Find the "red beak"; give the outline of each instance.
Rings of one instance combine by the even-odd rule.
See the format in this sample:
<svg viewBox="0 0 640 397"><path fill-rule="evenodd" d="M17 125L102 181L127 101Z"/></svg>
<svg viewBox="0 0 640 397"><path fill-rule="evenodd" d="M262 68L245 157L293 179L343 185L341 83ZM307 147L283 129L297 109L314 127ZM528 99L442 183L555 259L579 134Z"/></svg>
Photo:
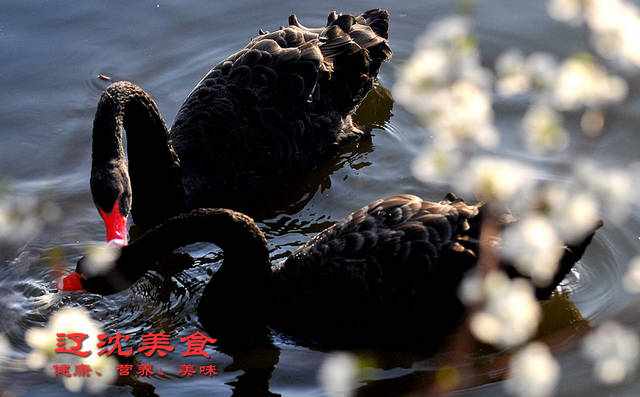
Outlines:
<svg viewBox="0 0 640 397"><path fill-rule="evenodd" d="M62 278L59 282L59 289L63 291L81 291L84 289L82 283L82 277L78 272L73 272L68 275Z"/></svg>
<svg viewBox="0 0 640 397"><path fill-rule="evenodd" d="M127 217L121 214L118 200L117 199L110 213L107 213L98 207L98 211L104 222L106 231L106 237L108 242L115 240L120 240L119 245L127 245Z"/></svg>
<svg viewBox="0 0 640 397"><path fill-rule="evenodd" d="M106 237L108 242L120 246L127 245L127 217L121 214L119 203L117 199L110 213L106 212L100 208L97 209L104 222L106 231ZM59 289L63 291L80 291L84 290L83 283L83 278L79 273L75 271L60 279L58 283Z"/></svg>

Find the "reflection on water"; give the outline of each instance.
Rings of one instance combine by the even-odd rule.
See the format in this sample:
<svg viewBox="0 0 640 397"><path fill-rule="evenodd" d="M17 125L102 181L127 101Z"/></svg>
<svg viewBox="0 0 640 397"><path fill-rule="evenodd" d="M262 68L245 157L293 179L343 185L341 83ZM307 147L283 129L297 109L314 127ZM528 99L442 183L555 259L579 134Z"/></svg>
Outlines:
<svg viewBox="0 0 640 397"><path fill-rule="evenodd" d="M311 177L302 187L282 192L282 200L292 204L259 218L268 237L274 260L280 258L346 214L379 197L395 193L413 193L426 198L442 197L448 186L421 184L410 175L411 161L426 137L410 114L391 102L387 88L393 84L395 71L412 50L414 39L428 23L455 11L454 2L443 0L394 2L390 0L299 3L291 0L270 4L248 0L201 3L186 1L79 3L72 6L5 0L0 21L0 58L4 66L0 78L0 118L3 128L0 150L0 172L20 194L45 196L58 206L62 216L24 246L1 247L0 290L0 329L12 343L11 359L0 373L0 386L18 395L64 395L61 384L42 374L16 368L28 350L23 338L25 329L44 325L50 313L66 305L84 306L110 331L129 332L139 338L142 333L161 328L179 338L200 328L194 313L201 291L220 261L217 251L206 245L193 245L187 251L197 259L196 266L169 279L150 273L130 290L108 297L56 293L55 277L72 268L86 246L102 239L103 231L89 195L90 128L98 96L107 83L96 77L102 73L114 78L132 80L152 93L170 124L182 100L209 67L245 43L260 27L267 29L284 24L289 13L294 10L304 25L322 25L329 9L357 11L384 6L392 11L391 43L395 58L381 70L381 85L355 119L371 127L372 139L350 148ZM590 368L582 357L577 341L591 324L617 315L623 323L638 327L640 313L627 305L629 298L618 288L628 260L640 250L640 219L635 215L623 227L607 223L565 284L570 301L559 296L542 332L564 367L560 394L576 393L602 395L604 391L593 386ZM195 395L256 395L256 388L284 395L322 395L316 374L327 353L296 345L276 334L267 351L218 353L212 358L222 371L213 379L178 377L181 355L149 360L169 376L122 380L124 387L113 387L111 395L170 395L188 393ZM543 2L499 0L478 3L475 22L486 64L492 66L498 53L516 44L529 53L544 48L560 55L582 50L576 32L546 18ZM357 395L397 395L430 386L432 380L443 380L438 363L449 362L453 352L446 349L437 356L427 359L399 353L386 357L361 356L366 364ZM636 99L615 113L603 137L596 144L576 133L567 153L544 165L547 179L555 180L576 156L587 156L615 165L637 158L640 147L635 131L640 109ZM501 383L508 353L479 348L468 361L451 366L466 376L462 394L495 396L504 392ZM517 131L521 109L516 106L497 103L498 125L503 131ZM498 151L540 163L518 150L520 135L508 134ZM619 390L630 394L639 387L633 382Z"/></svg>

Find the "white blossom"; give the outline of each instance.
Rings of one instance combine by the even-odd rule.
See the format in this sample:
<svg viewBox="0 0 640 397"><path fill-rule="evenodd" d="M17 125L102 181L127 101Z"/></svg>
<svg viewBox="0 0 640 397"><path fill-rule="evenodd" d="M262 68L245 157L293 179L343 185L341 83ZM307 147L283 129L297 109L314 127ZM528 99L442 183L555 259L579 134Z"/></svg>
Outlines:
<svg viewBox="0 0 640 397"><path fill-rule="evenodd" d="M468 307L474 306L480 304L485 298L485 294L484 290L485 286L485 277L478 271L470 271L465 276L459 285L458 296L462 302Z"/></svg>
<svg viewBox="0 0 640 397"><path fill-rule="evenodd" d="M617 167L605 167L597 164L590 160L580 160L575 167L575 174L577 179L592 193L599 199L601 207L604 209L611 220L617 222L623 222L640 194L635 187L636 183L631 172Z"/></svg>
<svg viewBox="0 0 640 397"><path fill-rule="evenodd" d="M495 271L485 276L482 285L482 291L484 302L480 310L472 315L470 323L470 328L474 336L483 342L502 347L509 347L518 345L529 339L537 330L541 316L541 309L535 297L533 288L529 282L521 278L511 280L504 273Z"/></svg>
<svg viewBox="0 0 640 397"><path fill-rule="evenodd" d="M445 145L436 143L422 153L414 160L413 167L413 174L420 180L426 183L431 183L434 181L441 181L458 170L462 160L459 151L449 148Z"/></svg>
<svg viewBox="0 0 640 397"><path fill-rule="evenodd" d="M112 242L106 243L100 243L87 248L85 258L86 262L85 271L88 276L92 276L107 273L114 267L120 254L120 245L116 240L112 240Z"/></svg>
<svg viewBox="0 0 640 397"><path fill-rule="evenodd" d="M507 96L511 96L524 93L529 91L531 86L531 80L528 72L526 68L525 59L521 51L516 49L511 49L501 54L496 61L496 70L498 78L496 85L497 90L500 95Z"/></svg>
<svg viewBox="0 0 640 397"><path fill-rule="evenodd" d="M117 376L115 359L107 356L99 356L95 350L98 340L98 335L102 333L100 325L94 320L89 315L84 309L65 307L51 316L46 327L42 328L36 327L28 329L25 335L26 342L32 349L26 359L27 366L32 369L44 369L52 376L52 364L77 364L81 363L89 365L93 372L90 377L64 377L63 382L67 390L78 392L84 387L91 392L100 392L113 382ZM82 333L88 336L83 342L83 350L91 350L92 354L86 357L66 354L56 354L57 333ZM97 376L96 371L100 372L101 376Z"/></svg>
<svg viewBox="0 0 640 397"><path fill-rule="evenodd" d="M430 26L417 41L418 48L441 47L451 51L467 52L475 50L475 45L469 44L470 39L471 23L470 19L462 16L451 16L439 20Z"/></svg>
<svg viewBox="0 0 640 397"><path fill-rule="evenodd" d="M498 142L498 134L493 125L493 113L490 94L475 84L469 81L458 81L448 88L432 93L430 100L430 109L426 116L429 120L428 124L439 139L452 145L459 143L475 143L482 147L494 147Z"/></svg>
<svg viewBox="0 0 640 397"><path fill-rule="evenodd" d="M633 2L626 0L591 0L586 10L585 17L588 25L593 32L592 41L599 53L608 58L619 62L624 65L628 64L640 66L640 43L637 39L640 34L640 10Z"/></svg>
<svg viewBox="0 0 640 397"><path fill-rule="evenodd" d="M549 0L547 4L547 11L551 17L560 21L576 25L582 22L585 0Z"/></svg>
<svg viewBox="0 0 640 397"><path fill-rule="evenodd" d="M516 161L508 160L487 156L481 156L471 159L466 168L457 180L459 190L470 192L478 196L482 200L489 202L505 202L511 199L517 193L522 192L532 184L533 180L533 173L531 169Z"/></svg>
<svg viewBox="0 0 640 397"><path fill-rule="evenodd" d="M637 335L631 330L615 322L610 321L601 325L594 331L584 338L583 346L583 350L586 356L594 362L594 370L595 374L600 381L607 384L613 384L622 382L636 367L640 350L640 342Z"/></svg>
<svg viewBox="0 0 640 397"><path fill-rule="evenodd" d="M574 187L572 189L556 184L552 184L544 187L538 190L536 200L538 201L533 204L546 215L556 230L560 239L565 242L574 242L583 238L586 234L591 232L600 219L600 212L599 205L593 195L587 192L579 191Z"/></svg>
<svg viewBox="0 0 640 397"><path fill-rule="evenodd" d="M640 293L640 256L633 258L628 267L627 271L624 277L623 282L624 287L628 292L636 294Z"/></svg>
<svg viewBox="0 0 640 397"><path fill-rule="evenodd" d="M550 151L560 151L568 146L569 136L563 125L563 119L561 115L552 108L545 104L540 103L532 106L525 115L522 122L522 127L525 134L525 141L529 149L534 152L543 153Z"/></svg>
<svg viewBox="0 0 640 397"><path fill-rule="evenodd" d="M574 56L564 61L560 66L554 91L554 98L555 104L564 110L575 110L581 107L597 107L620 102L626 98L628 90L627 83L622 78L608 74L604 67L596 63L590 56Z"/></svg>
<svg viewBox="0 0 640 397"><path fill-rule="evenodd" d="M5 208L0 208L0 239L7 241L13 241L18 242L29 239L38 233L42 226L40 222L37 218L33 217L18 219Z"/></svg>
<svg viewBox="0 0 640 397"><path fill-rule="evenodd" d="M498 79L496 88L499 94L507 97L530 92L540 94L541 98L545 99L548 95L556 81L558 65L556 60L552 55L541 52L537 52L525 57L519 49L510 49L501 54L496 62L496 70Z"/></svg>
<svg viewBox="0 0 640 397"><path fill-rule="evenodd" d="M602 56L618 62L622 65L640 65L640 44L637 39L640 33L640 10L634 2L627 0L550 0L547 4L548 12L552 18L575 25L586 23L591 33L591 40L597 50Z"/></svg>
<svg viewBox="0 0 640 397"><path fill-rule="evenodd" d="M502 252L504 256L512 261L519 272L530 277L536 286L547 286L557 272L559 261L563 251L563 245L550 222L544 217L537 215L532 215L508 227L503 233Z"/></svg>
<svg viewBox="0 0 640 397"><path fill-rule="evenodd" d="M59 218L60 212L58 208L50 203L41 201L29 196L21 196L10 194L5 194L0 199L0 240L17 243L23 242L35 236L47 223L55 221Z"/></svg>
<svg viewBox="0 0 640 397"><path fill-rule="evenodd" d="M493 79L491 72L482 67L475 40L471 34L469 20L459 17L454 17L436 23L418 40L416 51L402 68L397 82L394 88L394 97L420 118L425 127L433 131L437 139L450 145L475 144L485 147L492 147L497 144L498 135L493 124L493 114L491 94L491 87Z"/></svg>
<svg viewBox="0 0 640 397"><path fill-rule="evenodd" d="M347 353L332 353L324 361L319 371L319 379L322 386L329 397L347 397L352 395L357 384L358 366L356 357Z"/></svg>
<svg viewBox="0 0 640 397"><path fill-rule="evenodd" d="M509 377L504 385L511 394L522 397L544 397L553 395L559 379L560 373L560 366L554 358L545 344L538 342L533 342L515 354L511 359L509 367Z"/></svg>
<svg viewBox="0 0 640 397"><path fill-rule="evenodd" d="M526 68L530 76L532 89L545 93L551 89L555 83L557 77L558 63L557 59L553 55L542 52L534 52L527 57L526 62Z"/></svg>

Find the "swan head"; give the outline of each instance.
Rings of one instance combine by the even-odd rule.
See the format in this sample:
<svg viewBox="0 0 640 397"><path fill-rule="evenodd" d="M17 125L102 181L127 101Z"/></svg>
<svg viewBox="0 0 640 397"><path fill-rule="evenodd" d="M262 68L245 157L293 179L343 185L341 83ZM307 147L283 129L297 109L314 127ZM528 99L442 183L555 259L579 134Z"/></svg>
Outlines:
<svg viewBox="0 0 640 397"><path fill-rule="evenodd" d="M61 278L58 282L58 287L60 291L67 292L87 292L105 295L113 293L121 290L113 287L114 282L113 278L114 274L91 274L86 271L86 257L81 257L77 264L76 270ZM129 283L125 286L128 287Z"/></svg>
<svg viewBox="0 0 640 397"><path fill-rule="evenodd" d="M106 276L97 275L91 276L87 276L81 269L85 259L83 256L78 262L76 270L61 278L58 283L59 290L65 292L85 292L103 294L103 295L115 292L110 286L110 282Z"/></svg>
<svg viewBox="0 0 640 397"><path fill-rule="evenodd" d="M127 243L127 218L131 210L132 198L130 181L126 166L120 160L106 163L103 167L98 168L94 166L91 177L91 189L94 202L100 216L104 223L107 242L116 241Z"/></svg>
<svg viewBox="0 0 640 397"><path fill-rule="evenodd" d="M127 245L127 219L131 209L132 199L130 181L125 163L121 161L110 161L100 166L93 164L90 184L94 203L104 223L107 242L109 246L120 247ZM108 284L101 276L92 275L91 269L87 269L86 258L82 257L78 262L75 271L61 278L58 282L59 291L78 291L97 292L103 289L102 286Z"/></svg>
<svg viewBox="0 0 640 397"><path fill-rule="evenodd" d="M122 240L113 239L106 245L113 256L107 260L91 260L87 256L83 256L78 260L75 271L59 279L58 284L59 290L66 292L85 292L104 294L109 294L128 287L129 283L121 289L114 288L114 282L118 280L120 285L124 281L119 279L118 273L111 269L116 266L116 262L120 255L120 250L126 243Z"/></svg>

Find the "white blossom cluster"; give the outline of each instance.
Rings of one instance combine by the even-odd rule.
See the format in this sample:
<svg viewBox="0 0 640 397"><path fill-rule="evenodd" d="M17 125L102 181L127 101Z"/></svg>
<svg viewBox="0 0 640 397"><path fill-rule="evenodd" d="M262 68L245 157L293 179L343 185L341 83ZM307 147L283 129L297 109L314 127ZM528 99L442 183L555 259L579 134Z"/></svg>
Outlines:
<svg viewBox="0 0 640 397"><path fill-rule="evenodd" d="M556 58L549 54L541 52L537 52L525 57L519 49L509 49L502 54L497 60L495 65L496 73L499 78L496 82L496 90L498 94L507 97L521 94L531 92L537 93L541 96L547 95L551 90L555 82L558 65Z"/></svg>
<svg viewBox="0 0 640 397"><path fill-rule="evenodd" d="M479 310L474 313L470 320L470 329L474 336L482 342L502 347L514 347L525 342L535 334L538 328L542 313L540 306L535 297L533 288L529 282L523 279L511 279L505 274L499 271L493 271L483 277L476 273L467 277L461 285L460 296L465 304L478 306Z"/></svg>
<svg viewBox="0 0 640 397"><path fill-rule="evenodd" d="M485 149L497 143L497 132L493 126L492 93L493 74L481 65L479 50L472 34L470 21L462 17L454 17L435 23L418 41L415 53L403 68L394 91L398 100L416 114L435 139L415 161L413 169L417 178L427 182L447 180L450 176L457 191L474 195L484 201L521 208L521 222L505 231L502 253L512 260L521 272L532 277L540 287L552 278L564 244L575 241L594 229L603 211L614 219L622 220L639 196L630 172L619 169L608 169L582 162L577 164L573 178L579 183L566 185L558 182L541 190L534 169L518 161L485 154L475 154L473 148ZM530 151L541 154L567 148L570 136L564 125L562 111L586 110L582 122L583 128L591 134L602 128L604 121L599 108L625 100L628 88L624 80L611 74L591 56L583 54L572 56L563 61L541 51L524 57L518 50L508 50L497 59L495 90L500 96L531 94L532 102L522 121L525 145Z"/></svg>
<svg viewBox="0 0 640 397"><path fill-rule="evenodd" d="M622 382L637 366L640 350L640 340L637 334L626 327L614 322L610 321L601 325L584 339L583 350L586 356L594 362L594 372L597 378L602 382L606 384L613 384Z"/></svg>
<svg viewBox="0 0 640 397"><path fill-rule="evenodd" d="M576 190L575 186L557 183L548 183L530 191L526 199L518 202L514 209L522 214L519 220L506 227L501 236L500 252L503 257L511 261L520 273L530 277L537 287L546 287L556 274L559 262L565 250L565 245L580 241L596 229L600 220L600 204L588 190Z"/></svg>
<svg viewBox="0 0 640 397"><path fill-rule="evenodd" d="M523 94L531 94L532 102L522 121L522 129L527 147L530 151L541 154L565 149L568 145L569 135L564 126L562 111L575 111L585 109L582 119L582 128L587 135L597 135L604 126L603 116L599 109L622 101L627 97L628 89L626 81L620 77L612 75L589 54L580 54L572 56L561 62L549 54L538 52L525 57L518 49L511 49L504 52L496 62L497 81L496 90L498 94L507 97Z"/></svg>
<svg viewBox="0 0 640 397"><path fill-rule="evenodd" d="M29 196L20 196L10 193L0 195L0 241L15 243L22 243L34 237L46 224L57 220L60 216L60 210L55 206L48 202L41 201Z"/></svg>
<svg viewBox="0 0 640 397"><path fill-rule="evenodd" d="M99 243L91 246L86 249L85 259L87 262L85 268L85 272L87 276L93 276L107 273L116 265L116 261L120 255L120 248L121 246L118 240L113 240L107 243Z"/></svg>
<svg viewBox="0 0 640 397"><path fill-rule="evenodd" d="M495 147L498 142L498 135L493 122L494 117L491 96L493 77L490 71L482 67L476 41L471 32L470 20L463 17L451 17L439 21L429 28L417 42L416 49L414 53L404 66L394 89L394 97L416 115L425 127L435 135L435 141L431 150L427 150L416 161L414 169L419 178L430 180L444 176L458 168L461 158L452 153L461 147L470 145L488 148Z"/></svg>
<svg viewBox="0 0 640 397"><path fill-rule="evenodd" d="M560 377L560 367L545 344L538 342L532 342L513 356L510 362L509 377L505 384L507 390L514 395L522 397L545 397L553 395Z"/></svg>
<svg viewBox="0 0 640 397"><path fill-rule="evenodd" d="M607 58L618 62L623 65L640 66L640 44L637 39L640 34L640 8L630 0L549 0L548 5L548 12L555 19L575 25L585 24L590 30L592 35L591 40L598 53Z"/></svg>
<svg viewBox="0 0 640 397"><path fill-rule="evenodd" d="M637 165L633 165L625 169L604 166L591 160L582 160L577 162L575 169L575 176L578 182L580 182L586 191L590 192L602 208L600 211L607 215L607 219L613 221L622 223L626 221L628 215L637 201L640 197L640 190L637 188L638 184L638 169Z"/></svg>
<svg viewBox="0 0 640 397"><path fill-rule="evenodd" d="M560 184L548 184L537 191L534 197L537 201L534 205L543 213L547 215L547 219L554 227L559 239L564 242L571 242L580 240L589 232L593 230L600 218L600 208L599 204L592 193L587 190L577 189L573 187Z"/></svg>
<svg viewBox="0 0 640 397"><path fill-rule="evenodd" d="M491 203L500 203L505 204L510 203L515 196L527 192L532 186L534 175L534 170L520 162L500 158L496 156L481 155L471 158L454 183L456 190L476 195L481 200Z"/></svg>
<svg viewBox="0 0 640 397"><path fill-rule="evenodd" d="M531 215L508 228L504 235L502 245L502 254L513 262L520 273L530 276L535 285L544 287L550 283L557 271L559 261L563 252L563 245L551 223L545 217L538 215Z"/></svg>
<svg viewBox="0 0 640 397"><path fill-rule="evenodd" d="M522 274L529 276L535 286L547 286L555 274L566 245L580 240L595 229L603 217L612 222L624 222L640 196L637 187L640 168L607 167L592 160L578 160L565 180L541 181L535 168L520 161L495 154L500 135L494 124L493 99L525 101L526 107L520 124L524 149L540 158L569 148L571 135L564 118L581 114L580 127L587 136L595 138L604 133L606 108L626 101L629 90L626 80L609 70L599 58L588 53L569 54L565 59L543 52L524 54L516 49L508 49L496 59L494 72L483 66L478 45L473 35L471 21L464 17L452 17L433 24L417 42L415 52L401 70L393 96L417 117L433 138L413 163L414 176L425 182L448 182L459 192L470 193L482 201L499 204L494 208L512 208L518 221L506 227L494 244L499 254L511 261ZM512 280L498 270L471 274L462 283L459 294L464 303L474 308L469 324L473 335L481 341L500 347L521 347L536 333L542 311L534 295L533 285L526 280ZM619 65L640 66L640 10L629 0L549 0L547 9L552 17L576 26L583 24L588 27L594 47L600 56ZM635 366L638 355L637 336L620 326L604 325L585 339L587 356L594 360L597 378L606 383L614 383L624 379ZM507 390L519 396L545 396L553 394L559 378L560 368L545 345L534 343L524 347L513 356ZM636 259L630 267L624 283L627 291L640 293L640 265ZM605 343L602 328L631 346L626 352L614 342Z"/></svg>
<svg viewBox="0 0 640 397"><path fill-rule="evenodd" d="M84 389L92 393L100 393L113 382L117 376L116 367L117 363L115 358L104 355L100 357L95 350L98 340L98 336L102 331L100 325L92 319L86 310L78 308L65 307L53 314L49 319L47 326L43 328L36 327L28 329L25 335L25 340L32 350L26 359L26 365L33 370L42 369L53 377L53 364L88 364L93 372L90 377L62 377L65 388L73 392L78 392ZM59 354L55 352L58 333L80 333L87 334L88 338L83 341L83 350L92 350L92 354L86 357L81 357L71 354ZM73 341L68 341L67 345L73 345ZM96 372L100 373L99 377Z"/></svg>

